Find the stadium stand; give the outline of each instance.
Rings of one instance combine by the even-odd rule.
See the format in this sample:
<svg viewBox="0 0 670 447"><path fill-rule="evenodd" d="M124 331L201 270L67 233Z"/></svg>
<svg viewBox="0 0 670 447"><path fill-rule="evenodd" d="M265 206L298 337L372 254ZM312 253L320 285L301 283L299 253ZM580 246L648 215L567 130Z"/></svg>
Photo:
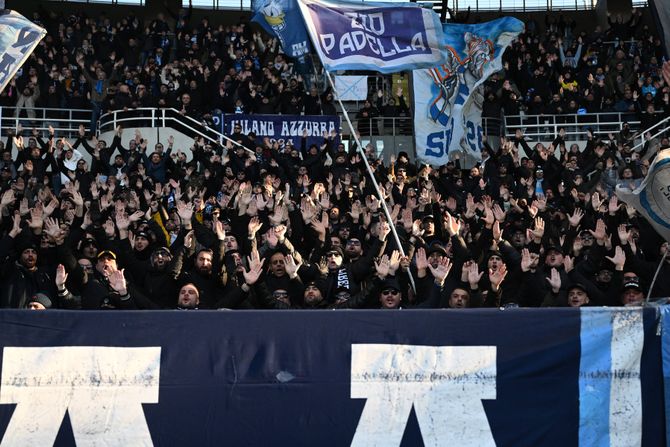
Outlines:
<svg viewBox="0 0 670 447"><path fill-rule="evenodd" d="M670 147L667 133L644 132L670 116L670 72L663 79L660 40L634 11L629 22L612 21L608 30L579 31L570 23L547 20L544 27L531 27L506 51L504 70L486 82L484 117L505 123L484 138L481 163L466 169L458 158L439 168L415 163L413 154L394 150L381 155L372 144L364 148L395 220L387 223L355 143L326 133L314 145L304 136L299 144L259 143L240 128L227 135L233 142L197 135L189 145L178 146L167 128L159 140L113 125L102 139L98 125L110 114L141 109L174 110L212 130L220 113L337 115L333 94L312 72L312 61L301 64L288 60L275 40L244 21L230 26L192 20L188 10L146 21L131 13L119 20L88 16L81 7L68 14L37 12L32 19L47 28L48 35L1 96L3 143L0 164L0 256L3 266L0 307L8 308L119 309L218 309L441 308L635 305L646 296L657 264L668 245L634 209L619 202L613 192L616 184L639 185L658 150ZM408 91L394 86L390 77L380 77L369 100L356 111L357 129L368 141L391 128L400 135L412 135ZM670 261L668 257L650 296L670 297ZM390 232L395 225L407 256L401 256Z"/></svg>

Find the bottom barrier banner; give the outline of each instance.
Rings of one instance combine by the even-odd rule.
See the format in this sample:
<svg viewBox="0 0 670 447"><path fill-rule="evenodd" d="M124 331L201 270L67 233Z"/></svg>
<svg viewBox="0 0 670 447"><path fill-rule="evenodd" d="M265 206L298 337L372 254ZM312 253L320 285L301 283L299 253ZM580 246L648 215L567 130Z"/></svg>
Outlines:
<svg viewBox="0 0 670 447"><path fill-rule="evenodd" d="M126 312L0 311L0 431L3 445L107 445L396 446L658 446L666 444L663 361L660 312L653 308L614 308L606 309L527 309L451 311L200 311Z"/></svg>

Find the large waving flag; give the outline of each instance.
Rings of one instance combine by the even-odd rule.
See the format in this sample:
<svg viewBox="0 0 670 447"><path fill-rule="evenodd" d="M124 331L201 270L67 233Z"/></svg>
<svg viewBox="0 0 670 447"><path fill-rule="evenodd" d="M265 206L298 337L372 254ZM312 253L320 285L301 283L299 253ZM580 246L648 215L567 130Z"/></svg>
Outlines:
<svg viewBox="0 0 670 447"><path fill-rule="evenodd" d="M618 185L616 189L617 196L626 203L632 206L645 217L656 230L666 241L670 241L670 148L659 152L649 169L647 175L640 185L633 190L623 185Z"/></svg>
<svg viewBox="0 0 670 447"><path fill-rule="evenodd" d="M502 56L506 48L524 29L524 23L510 16L493 21L474 25L445 24L443 28L445 36L444 43L446 62L433 68L413 71L415 111L415 130L417 153L419 159L434 166L439 166L448 163L450 151L465 153L479 160L483 133L481 118L483 100L483 84L489 76L502 68Z"/></svg>
<svg viewBox="0 0 670 447"><path fill-rule="evenodd" d="M0 10L0 55L0 93L30 55L41 40L46 35L46 31L16 12L11 10Z"/></svg>
<svg viewBox="0 0 670 447"><path fill-rule="evenodd" d="M439 47L443 34L439 18L435 12L421 8L415 4L403 4L341 1L329 0L298 0L305 23L321 60L327 70L370 70L387 73L431 67L443 62L444 56Z"/></svg>
<svg viewBox="0 0 670 447"><path fill-rule="evenodd" d="M252 7L254 14L252 20L260 24L269 34L274 35L278 38L285 53L294 58L300 58L309 53L310 49L307 32L297 5L297 0L253 0Z"/></svg>

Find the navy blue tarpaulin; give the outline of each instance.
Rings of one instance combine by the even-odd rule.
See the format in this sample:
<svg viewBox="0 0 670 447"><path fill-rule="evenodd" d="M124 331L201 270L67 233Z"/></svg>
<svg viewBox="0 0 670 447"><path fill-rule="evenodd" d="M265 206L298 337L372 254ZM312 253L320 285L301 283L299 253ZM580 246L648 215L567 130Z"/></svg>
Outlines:
<svg viewBox="0 0 670 447"><path fill-rule="evenodd" d="M1 374L0 391L0 432L6 445L70 445L94 442L103 445L289 445L293 446L394 445L550 446L591 445L659 446L665 444L664 394L659 317L655 309L628 308L624 309L531 309L448 311L202 311L130 312L0 311Z"/></svg>

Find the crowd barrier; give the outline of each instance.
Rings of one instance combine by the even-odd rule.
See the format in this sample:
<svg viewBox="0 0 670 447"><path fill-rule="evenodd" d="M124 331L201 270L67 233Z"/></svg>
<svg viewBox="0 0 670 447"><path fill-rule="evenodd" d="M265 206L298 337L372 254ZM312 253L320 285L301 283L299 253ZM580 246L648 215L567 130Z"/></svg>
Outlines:
<svg viewBox="0 0 670 447"><path fill-rule="evenodd" d="M524 309L452 311L198 311L130 312L0 311L1 374L0 391L0 431L3 445L103 445L400 446L563 446L581 445L658 446L666 444L661 334L670 324L662 321L665 308Z"/></svg>

